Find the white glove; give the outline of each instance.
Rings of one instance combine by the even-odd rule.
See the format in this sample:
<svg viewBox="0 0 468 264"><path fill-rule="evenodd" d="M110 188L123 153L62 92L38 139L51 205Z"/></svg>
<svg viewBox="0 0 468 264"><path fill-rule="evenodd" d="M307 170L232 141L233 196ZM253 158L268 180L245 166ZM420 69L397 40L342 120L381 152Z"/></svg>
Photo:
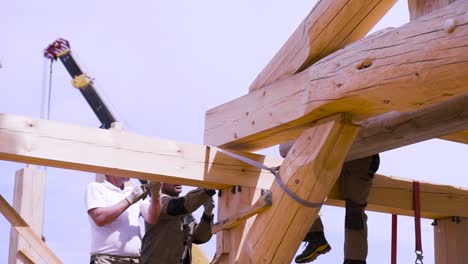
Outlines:
<svg viewBox="0 0 468 264"><path fill-rule="evenodd" d="M132 191L130 195L125 198L128 202L131 205L135 203L146 196L147 192L145 192L141 185L140 186L136 186Z"/></svg>

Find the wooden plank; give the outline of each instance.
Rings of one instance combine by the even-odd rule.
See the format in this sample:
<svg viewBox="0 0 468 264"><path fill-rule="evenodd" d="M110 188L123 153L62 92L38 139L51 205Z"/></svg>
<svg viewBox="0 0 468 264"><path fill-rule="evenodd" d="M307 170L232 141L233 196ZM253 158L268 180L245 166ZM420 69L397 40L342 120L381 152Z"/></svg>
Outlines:
<svg viewBox="0 0 468 264"><path fill-rule="evenodd" d="M464 144L468 144L468 130L464 130L466 131L461 131L461 132L448 135L441 137L441 139L447 140Z"/></svg>
<svg viewBox="0 0 468 264"><path fill-rule="evenodd" d="M447 218L443 219L437 220L434 231L435 264L464 264L468 263L468 218Z"/></svg>
<svg viewBox="0 0 468 264"><path fill-rule="evenodd" d="M249 89L250 92L254 91L269 85L278 80L291 76L296 73L305 69L322 58L365 36L374 26L388 11L394 4L397 0L319 0L308 16L304 20L279 51L251 85Z"/></svg>
<svg viewBox="0 0 468 264"><path fill-rule="evenodd" d="M456 0L408 0L408 4L410 15L410 20L414 20L420 17L430 13L446 6L454 2Z"/></svg>
<svg viewBox="0 0 468 264"><path fill-rule="evenodd" d="M264 148L295 138L314 121L337 112L352 113L354 121L360 121L392 111L411 111L449 100L468 92L468 24L464 23L468 6L468 1L457 1L451 5L397 29L382 34L361 40L321 60L303 72L256 91L208 111L206 115L205 136L206 144L241 150L252 150ZM447 20L458 22L456 29L452 31L446 24Z"/></svg>
<svg viewBox="0 0 468 264"><path fill-rule="evenodd" d="M403 215L414 216L413 207L413 191L412 180L386 176L377 174L374 178L372 188L369 195L367 210L386 213ZM421 217L432 219L437 219L455 215L463 217L468 217L468 189L459 187L424 182L420 182L420 191ZM330 192L326 204L329 205L344 207L344 200L341 189L341 182L337 181Z"/></svg>
<svg viewBox="0 0 468 264"><path fill-rule="evenodd" d="M13 206L16 211L29 224L36 234L42 234L45 196L46 174L45 170L40 169L35 166L28 165L27 167L16 172L14 189ZM13 226L10 232L10 242L8 263L12 264L15 263L31 263L29 262L39 263L39 256L34 252L32 250L30 246L24 239L19 236ZM27 257L18 255L18 251L30 252Z"/></svg>
<svg viewBox="0 0 468 264"><path fill-rule="evenodd" d="M254 215L258 214L268 209L272 205L271 198L271 192L267 190L257 202L251 206L244 208L224 219L212 225L212 233L216 233L222 230L228 230L242 223L247 219Z"/></svg>
<svg viewBox="0 0 468 264"><path fill-rule="evenodd" d="M41 257L46 263L53 264L58 263L62 263L60 260L46 244L42 240L40 236L35 233L32 229L26 222L0 194L0 211L20 235Z"/></svg>
<svg viewBox="0 0 468 264"><path fill-rule="evenodd" d="M294 146L295 151L291 151L286 157L280 169L280 176L285 184L292 192L306 200L313 202L323 202L339 175L345 157L359 128L351 123L341 115L323 121L303 133ZM271 208L258 215L246 238L242 248L238 263L290 263L305 234L321 209L306 207L294 200L275 182L272 188L273 203Z"/></svg>
<svg viewBox="0 0 468 264"><path fill-rule="evenodd" d="M24 249L20 250L19 250L17 254L17 257L21 263L28 264L32 264L39 263L35 261L33 255Z"/></svg>
<svg viewBox="0 0 468 264"><path fill-rule="evenodd" d="M219 189L229 187L234 184L258 188L269 189L273 180L270 172L264 171L223 154L216 149L202 145L183 143L167 140L147 137L124 131L117 131L71 125L58 122L4 114L0 114L0 159L19 162L106 174L125 176L157 181ZM278 160L265 156L247 153L240 153L270 167L279 165Z"/></svg>

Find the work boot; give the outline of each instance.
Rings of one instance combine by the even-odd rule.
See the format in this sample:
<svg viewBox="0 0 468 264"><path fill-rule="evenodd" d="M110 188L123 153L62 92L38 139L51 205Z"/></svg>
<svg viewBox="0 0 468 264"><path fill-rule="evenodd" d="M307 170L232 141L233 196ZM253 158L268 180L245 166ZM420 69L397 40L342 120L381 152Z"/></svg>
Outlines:
<svg viewBox="0 0 468 264"><path fill-rule="evenodd" d="M304 241L307 243L304 251L295 258L295 263L308 263L313 261L320 255L325 254L331 250L331 248L324 236L324 232L311 232L307 234L307 235Z"/></svg>
<svg viewBox="0 0 468 264"><path fill-rule="evenodd" d="M366 264L366 261L360 260L352 260L348 259L346 260L345 260L343 264Z"/></svg>

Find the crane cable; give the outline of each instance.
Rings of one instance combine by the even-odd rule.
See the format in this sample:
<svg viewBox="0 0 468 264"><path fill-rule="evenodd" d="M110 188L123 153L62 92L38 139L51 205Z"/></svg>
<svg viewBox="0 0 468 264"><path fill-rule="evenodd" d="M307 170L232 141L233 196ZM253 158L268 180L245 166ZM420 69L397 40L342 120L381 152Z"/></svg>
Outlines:
<svg viewBox="0 0 468 264"><path fill-rule="evenodd" d="M42 86L41 101L40 118L48 120L50 119L51 105L52 84L53 64L53 60L44 59L43 67ZM47 242L44 235L45 225L45 214L42 214L42 232L41 237L44 242ZM45 165L43 168L45 173L47 173L47 168ZM44 202L46 199L46 193L44 190ZM46 63L50 60L49 69L47 69L48 64Z"/></svg>
<svg viewBox="0 0 468 264"><path fill-rule="evenodd" d="M53 60L44 59L44 63L43 72L42 90L41 105L40 118L49 120L50 118L51 99L52 87L52 82L53 64ZM47 61L50 61L48 81L48 85L47 82Z"/></svg>

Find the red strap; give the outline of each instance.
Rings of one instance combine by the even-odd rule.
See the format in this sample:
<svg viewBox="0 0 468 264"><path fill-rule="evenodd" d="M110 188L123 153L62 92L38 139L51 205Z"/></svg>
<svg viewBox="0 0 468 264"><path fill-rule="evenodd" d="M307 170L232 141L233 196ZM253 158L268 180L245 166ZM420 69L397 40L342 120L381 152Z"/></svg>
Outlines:
<svg viewBox="0 0 468 264"><path fill-rule="evenodd" d="M391 264L396 264L397 262L397 215L393 214L392 215L392 234L391 253Z"/></svg>
<svg viewBox="0 0 468 264"><path fill-rule="evenodd" d="M413 196L414 194L413 201L415 218L415 250L417 257L416 263L422 263L422 255L423 251L422 250L421 231L421 227L420 220L421 220L420 213L420 197L419 182L417 181L413 181ZM419 260L420 262L417 261Z"/></svg>

